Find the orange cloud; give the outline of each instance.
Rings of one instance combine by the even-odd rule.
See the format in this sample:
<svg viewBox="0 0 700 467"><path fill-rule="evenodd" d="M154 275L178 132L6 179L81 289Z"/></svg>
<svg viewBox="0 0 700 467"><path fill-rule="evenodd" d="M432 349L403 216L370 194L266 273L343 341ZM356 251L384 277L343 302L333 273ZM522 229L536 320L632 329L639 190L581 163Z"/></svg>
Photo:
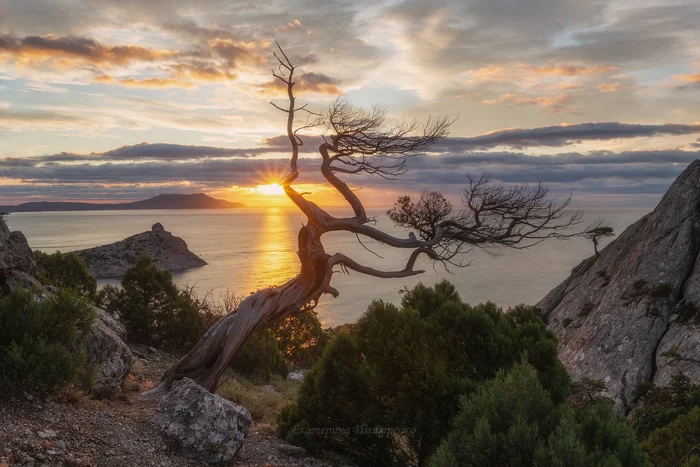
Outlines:
<svg viewBox="0 0 700 467"><path fill-rule="evenodd" d="M294 89L298 94L307 94L314 93L330 95L337 95L342 93L339 87L340 82L334 78L318 73L304 73L296 81ZM274 95L286 93L286 85L280 80L274 77L274 79L259 86L259 92L269 95Z"/></svg>
<svg viewBox="0 0 700 467"><path fill-rule="evenodd" d="M607 65L590 67L578 65L568 65L536 66L528 64L500 65L493 64L476 69L468 70L472 81L476 82L495 81L534 80L536 77L549 76L580 76L584 75L589 76L613 73L618 71L617 67Z"/></svg>
<svg viewBox="0 0 700 467"><path fill-rule="evenodd" d="M678 81L693 83L700 83L700 73L696 74L684 74L674 75L673 78L674 79Z"/></svg>
<svg viewBox="0 0 700 467"><path fill-rule="evenodd" d="M520 93L507 93L500 95L497 99L485 100L482 102L487 105L500 104L514 105L521 106L529 105L549 108L552 112L562 113L575 110L564 106L572 101L570 94L561 94L554 96L530 96Z"/></svg>
<svg viewBox="0 0 700 467"><path fill-rule="evenodd" d="M220 70L212 66L204 64L195 64L191 65L185 64L178 64L171 67L174 77L180 79L191 79L203 81L234 81L238 76L225 70Z"/></svg>
<svg viewBox="0 0 700 467"><path fill-rule="evenodd" d="M0 35L0 54L23 64L30 63L41 63L57 61L63 61L64 66L67 60L99 65L125 65L135 61L151 62L172 57L178 52L165 50L151 49L139 46L107 46L85 37L58 37L50 34L43 36L30 36L23 38L18 38L8 35Z"/></svg>
<svg viewBox="0 0 700 467"><path fill-rule="evenodd" d="M126 79L119 80L118 84L124 87L131 88L149 88L154 89L178 87L181 88L191 88L196 86L192 83L175 79L163 78L154 78L140 79L128 78Z"/></svg>
<svg viewBox="0 0 700 467"><path fill-rule="evenodd" d="M604 84L599 84L597 87L600 92L607 93L611 93L618 92L622 87L623 86L619 83L602 83Z"/></svg>
<svg viewBox="0 0 700 467"><path fill-rule="evenodd" d="M114 77L107 75L101 75L93 78L92 81L101 84L107 84L114 83L115 81Z"/></svg>
<svg viewBox="0 0 700 467"><path fill-rule="evenodd" d="M586 89L586 86L582 84L562 82L563 83L549 84L542 84L533 86L533 88L543 90L551 90L566 91Z"/></svg>
<svg viewBox="0 0 700 467"><path fill-rule="evenodd" d="M266 58L262 56L259 49L266 49L269 44L265 43L257 44L252 42L236 41L229 39L216 38L212 40L208 41L208 45L212 52L220 58L224 59L231 68L237 68L243 66L259 66L265 63Z"/></svg>
<svg viewBox="0 0 700 467"><path fill-rule="evenodd" d="M555 66L531 67L532 73L543 75L569 76L588 75L597 75L617 72L619 68L612 66L596 66L590 67L574 65L559 65Z"/></svg>

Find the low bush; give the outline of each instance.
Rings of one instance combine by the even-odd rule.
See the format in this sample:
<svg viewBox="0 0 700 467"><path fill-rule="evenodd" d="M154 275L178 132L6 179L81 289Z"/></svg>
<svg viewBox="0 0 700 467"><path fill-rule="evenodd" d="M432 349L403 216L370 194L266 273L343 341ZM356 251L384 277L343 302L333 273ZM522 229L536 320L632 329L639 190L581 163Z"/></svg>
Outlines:
<svg viewBox="0 0 700 467"><path fill-rule="evenodd" d="M59 250L52 254L47 254L37 250L35 253L35 257L39 271L39 281L44 285L50 285L60 288L70 288L91 299L94 299L97 289L97 282L95 278L90 275L83 261L75 252L67 253L61 253Z"/></svg>
<svg viewBox="0 0 700 467"><path fill-rule="evenodd" d="M84 371L85 356L76 349L78 336L89 330L95 318L94 308L82 297L74 291L60 290L57 295L41 301L37 300L32 292L16 289L0 299L0 379L3 383L0 396L13 396L25 392L43 395L52 394L76 381Z"/></svg>
<svg viewBox="0 0 700 467"><path fill-rule="evenodd" d="M106 287L101 290L96 299L98 306L117 316L126 327L128 340L135 343L150 345L169 350L187 351L200 339L205 330L205 320L200 311L200 304L193 295L190 289L181 290L173 283L171 274L158 268L147 255L142 254L133 266L127 269L121 278L121 288Z"/></svg>
<svg viewBox="0 0 700 467"><path fill-rule="evenodd" d="M422 465L433 452L448 429L451 419L458 411L460 395L473 391L482 382L493 377L500 369L509 368L525 354L528 361L538 370L539 380L555 402L563 403L568 395L569 378L557 357L556 340L531 308L521 306L507 313L490 303L473 307L463 303L452 285L444 281L432 287L418 286L404 293L401 308L376 300L349 332L340 332L329 342L320 360L306 376L296 403L281 413L279 430L282 437L311 449L324 448L345 452L364 465L401 464L412 458ZM371 430L384 427L400 430L399 436L378 435ZM323 427L338 429L332 436L322 431Z"/></svg>
<svg viewBox="0 0 700 467"><path fill-rule="evenodd" d="M257 382L267 382L274 376L286 378L289 371L289 367L283 355L280 351L278 342L271 330L264 328L253 333L235 355L231 362L231 367Z"/></svg>
<svg viewBox="0 0 700 467"><path fill-rule="evenodd" d="M508 372L501 371L491 380L481 385L478 390L462 398L460 411L447 438L443 441L430 463L432 467L463 467L493 465L555 467L560 466L593 467L604 466L637 467L651 466L646 457L637 445L633 430L615 417L610 400L600 400L590 407L574 412L564 404L553 402L550 395L542 386L532 365L521 363Z"/></svg>

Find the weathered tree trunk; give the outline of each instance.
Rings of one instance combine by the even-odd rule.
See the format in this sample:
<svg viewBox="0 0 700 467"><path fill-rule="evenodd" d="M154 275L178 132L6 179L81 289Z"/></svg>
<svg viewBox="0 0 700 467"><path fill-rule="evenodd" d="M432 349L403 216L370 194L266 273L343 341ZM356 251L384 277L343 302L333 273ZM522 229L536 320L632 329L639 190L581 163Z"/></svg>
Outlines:
<svg viewBox="0 0 700 467"><path fill-rule="evenodd" d="M304 309L310 304L317 302L320 296L326 289L330 278L329 267L329 257L325 252L320 240L321 232L312 222L301 228L298 237L301 270L297 277L280 286L263 289L251 295L242 301L237 308L214 324L194 348L168 371L164 375L159 385L151 393L169 390L173 382L185 377L189 377L213 393L216 389L217 383L231 360L253 331L260 326Z"/></svg>

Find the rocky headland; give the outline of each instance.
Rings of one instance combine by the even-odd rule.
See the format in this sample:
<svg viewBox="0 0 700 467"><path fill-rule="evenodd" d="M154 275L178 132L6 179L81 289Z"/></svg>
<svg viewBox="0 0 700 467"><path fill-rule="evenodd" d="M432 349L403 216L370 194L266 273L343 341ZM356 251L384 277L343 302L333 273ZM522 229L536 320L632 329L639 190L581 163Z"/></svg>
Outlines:
<svg viewBox="0 0 700 467"><path fill-rule="evenodd" d="M84 262L90 274L96 278L120 278L125 270L135 263L139 256L143 253L148 254L156 266L161 269L171 271L181 271L203 266L208 263L191 251L184 240L165 230L161 223L155 223L150 231L143 232L114 243L83 250L76 252Z"/></svg>
<svg viewBox="0 0 700 467"><path fill-rule="evenodd" d="M695 160L676 180L653 211L630 226L596 256L590 257L574 268L570 276L538 303L544 318L559 340L559 356L574 379L588 378L605 381L606 395L612 398L620 412L626 412L633 408L636 388L642 383L653 382L662 386L668 383L672 375L681 372L695 382L700 380L700 182L700 160Z"/></svg>

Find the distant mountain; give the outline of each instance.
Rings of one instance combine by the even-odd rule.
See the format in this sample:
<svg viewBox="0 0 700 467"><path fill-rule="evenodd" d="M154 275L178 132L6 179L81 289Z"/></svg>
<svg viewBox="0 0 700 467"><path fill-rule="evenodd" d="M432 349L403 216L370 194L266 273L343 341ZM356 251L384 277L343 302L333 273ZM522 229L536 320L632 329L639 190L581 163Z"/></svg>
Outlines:
<svg viewBox="0 0 700 467"><path fill-rule="evenodd" d="M34 212L57 211L122 210L167 209L228 209L245 207L243 203L231 202L213 198L205 194L164 194L140 201L125 203L107 204L72 202L31 202L20 204L16 206L0 206L0 212Z"/></svg>

